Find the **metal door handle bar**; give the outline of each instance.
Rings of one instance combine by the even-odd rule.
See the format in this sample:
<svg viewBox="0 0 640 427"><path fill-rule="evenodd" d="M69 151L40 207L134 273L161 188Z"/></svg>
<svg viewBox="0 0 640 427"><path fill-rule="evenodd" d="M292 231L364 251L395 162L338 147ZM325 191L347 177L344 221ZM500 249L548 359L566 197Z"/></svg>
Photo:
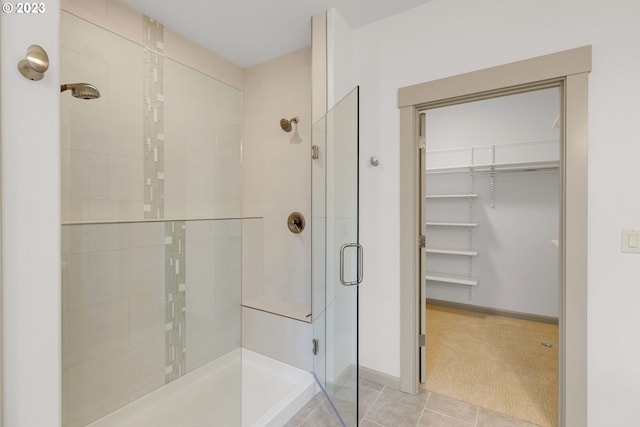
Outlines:
<svg viewBox="0 0 640 427"><path fill-rule="evenodd" d="M343 286L352 286L357 285L361 283L363 279L363 248L360 244L356 243L346 243L341 246L340 251L340 281ZM357 274L356 281L346 282L344 276L344 253L347 248L357 248L357 261L358 259Z"/></svg>

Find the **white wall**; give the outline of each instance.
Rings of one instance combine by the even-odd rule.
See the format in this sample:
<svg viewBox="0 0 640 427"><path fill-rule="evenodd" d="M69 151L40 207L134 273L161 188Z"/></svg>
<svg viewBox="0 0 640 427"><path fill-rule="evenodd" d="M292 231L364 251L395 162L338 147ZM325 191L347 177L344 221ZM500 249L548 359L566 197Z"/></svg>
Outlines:
<svg viewBox="0 0 640 427"><path fill-rule="evenodd" d="M60 426L61 400L60 271L60 197L59 37L59 0L46 1L46 12L38 15L22 15L1 13L0 17L1 45L0 71L2 138L2 181L3 317L4 425L13 427L42 426ZM24 59L27 46L39 43L47 52L52 63L43 80L38 82L29 81L19 74L16 66L19 60Z"/></svg>
<svg viewBox="0 0 640 427"><path fill-rule="evenodd" d="M352 31L349 25L339 13L334 9L327 10L327 52L330 52L327 56L327 100L328 108L332 108L355 87L350 78L344 78L352 75L352 61L351 59L353 48L352 35Z"/></svg>
<svg viewBox="0 0 640 427"><path fill-rule="evenodd" d="M637 75L640 68L640 28L637 24L640 6L636 0L619 0L600 2L538 0L508 1L435 0L423 6L356 30L353 35L354 72L353 83L361 84L361 153L375 152L382 162L378 169L361 168L361 212L362 242L368 250L365 281L361 288L360 359L362 365L395 376L399 375L399 289L398 254L399 250L398 163L399 116L397 106L397 88L589 44L593 44L593 70L590 75L589 166L589 320L588 417L590 426L637 425L636 398L640 393L640 368L636 362L639 346L634 328L640 321L636 302L640 294L637 278L640 274L640 257L620 253L620 228L640 226L640 200L638 196L637 160L640 155L640 105L637 101L640 85ZM368 160L365 154L361 160L363 167Z"/></svg>

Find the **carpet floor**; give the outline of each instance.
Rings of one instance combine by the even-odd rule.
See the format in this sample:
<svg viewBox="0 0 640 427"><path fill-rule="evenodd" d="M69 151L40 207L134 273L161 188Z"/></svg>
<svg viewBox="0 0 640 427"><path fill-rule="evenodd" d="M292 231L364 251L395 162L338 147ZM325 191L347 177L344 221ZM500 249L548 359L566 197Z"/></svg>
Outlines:
<svg viewBox="0 0 640 427"><path fill-rule="evenodd" d="M426 351L427 357L427 388L435 392L495 411L544 427L557 427L558 420L558 326L550 324L462 310L427 304L427 315ZM543 346L542 342L552 344L551 348Z"/></svg>

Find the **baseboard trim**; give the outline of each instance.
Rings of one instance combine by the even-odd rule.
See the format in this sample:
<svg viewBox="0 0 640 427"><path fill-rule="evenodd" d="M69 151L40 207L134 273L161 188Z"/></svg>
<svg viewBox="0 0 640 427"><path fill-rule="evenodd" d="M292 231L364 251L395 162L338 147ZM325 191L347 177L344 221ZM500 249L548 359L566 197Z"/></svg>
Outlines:
<svg viewBox="0 0 640 427"><path fill-rule="evenodd" d="M504 310L468 304L447 301L427 298L427 304L431 304L451 308L476 312L486 314L497 315L532 321L557 325L559 324L558 318L554 317Z"/></svg>
<svg viewBox="0 0 640 427"><path fill-rule="evenodd" d="M369 380L388 387L398 390L400 390L400 378L393 376L371 369L365 367L359 366L359 377L364 379Z"/></svg>

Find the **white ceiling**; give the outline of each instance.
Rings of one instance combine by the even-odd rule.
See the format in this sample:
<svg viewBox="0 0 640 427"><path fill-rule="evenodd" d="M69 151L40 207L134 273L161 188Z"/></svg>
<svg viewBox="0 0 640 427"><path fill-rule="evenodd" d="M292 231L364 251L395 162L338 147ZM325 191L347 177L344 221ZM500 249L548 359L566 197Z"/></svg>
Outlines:
<svg viewBox="0 0 640 427"><path fill-rule="evenodd" d="M431 0L171 0L121 0L125 3L208 48L236 64L245 68L310 45L310 19L313 14L335 7L353 29L423 4Z"/></svg>

